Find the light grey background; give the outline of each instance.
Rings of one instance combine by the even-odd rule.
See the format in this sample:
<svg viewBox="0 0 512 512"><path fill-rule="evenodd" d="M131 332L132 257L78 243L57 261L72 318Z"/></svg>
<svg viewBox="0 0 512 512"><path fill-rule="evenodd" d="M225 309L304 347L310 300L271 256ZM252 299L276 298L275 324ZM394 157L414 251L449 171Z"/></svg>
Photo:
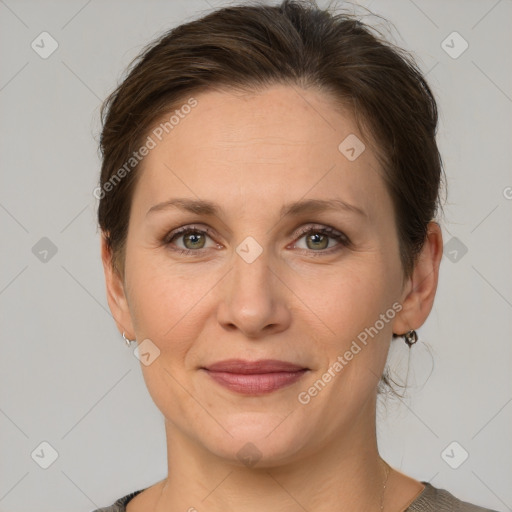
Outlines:
<svg viewBox="0 0 512 512"><path fill-rule="evenodd" d="M109 504L126 493L153 484L167 475L163 419L146 390L138 361L118 333L107 306L95 219L96 199L91 195L99 176L97 145L100 103L118 82L126 66L148 41L167 29L227 3L202 0L174 1L28 1L0 0L0 53L1 162L0 207L2 254L0 269L0 512L85 511ZM382 454L391 465L418 479L446 489L460 498L502 511L512 510L512 341L512 241L512 175L510 171L512 131L511 0L372 1L362 4L392 21L398 30L391 33L396 42L415 53L438 99L441 116L439 143L448 176L449 193L443 228L448 251L442 261L439 288L434 309L410 355L409 398L379 409L379 441ZM43 30L49 32L60 46L48 59L41 58L30 46ZM470 44L467 50L454 60L440 44L455 30ZM50 450L38 448L44 440L54 447L59 457L48 469L42 469L30 455L35 451L47 458ZM31 249L45 236L58 248L42 262ZM440 455L453 440L461 445L447 451L454 463L467 451L470 457L455 470ZM392 363L407 368L407 356L399 339L391 353ZM457 50L461 41L447 42Z"/></svg>

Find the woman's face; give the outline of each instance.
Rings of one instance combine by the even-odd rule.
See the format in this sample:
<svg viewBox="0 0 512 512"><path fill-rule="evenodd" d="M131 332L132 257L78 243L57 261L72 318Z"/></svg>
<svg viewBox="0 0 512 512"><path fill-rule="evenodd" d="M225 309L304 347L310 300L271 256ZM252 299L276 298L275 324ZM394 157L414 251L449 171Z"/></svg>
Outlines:
<svg viewBox="0 0 512 512"><path fill-rule="evenodd" d="M134 192L126 249L124 290L127 304L114 315L129 334L146 343L147 363L141 366L149 392L171 427L190 441L216 455L235 460L240 450L255 450L262 462L293 460L301 454L313 453L335 441L372 428L376 390L384 366L390 341L408 285L404 281L391 199L384 185L379 164L368 144L364 150L356 138L363 139L352 119L334 110L331 98L325 93L282 85L245 95L219 91L196 94L197 105L169 130L150 133L156 145L142 161L140 180ZM268 359L290 362L308 370L291 379L289 373L280 373L285 386L272 390L225 387L204 368L227 359L259 360ZM262 377L249 377L245 381L261 385ZM174 234L185 226L196 231ZM208 202L209 209L193 205Z"/></svg>

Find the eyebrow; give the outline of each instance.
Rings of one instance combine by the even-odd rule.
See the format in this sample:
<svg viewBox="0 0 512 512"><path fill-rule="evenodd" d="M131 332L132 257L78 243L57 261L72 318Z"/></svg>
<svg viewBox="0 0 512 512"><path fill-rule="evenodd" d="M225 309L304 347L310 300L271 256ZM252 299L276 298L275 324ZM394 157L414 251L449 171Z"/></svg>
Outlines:
<svg viewBox="0 0 512 512"><path fill-rule="evenodd" d="M295 216L302 214L312 214L330 210L342 210L368 218L368 214L360 208L339 199L332 199L328 200L318 199L311 199L307 200L301 200L284 205L280 211L280 216L290 215ZM199 199L181 198L174 198L154 205L149 209L145 216L160 211L175 208L190 212L195 214L209 216L218 216L223 211L221 207L213 202Z"/></svg>

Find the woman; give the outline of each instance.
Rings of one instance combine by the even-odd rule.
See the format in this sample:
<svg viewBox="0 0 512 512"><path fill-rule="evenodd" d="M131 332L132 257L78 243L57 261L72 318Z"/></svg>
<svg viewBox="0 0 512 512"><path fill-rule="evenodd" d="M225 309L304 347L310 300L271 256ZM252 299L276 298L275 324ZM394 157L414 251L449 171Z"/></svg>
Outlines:
<svg viewBox="0 0 512 512"><path fill-rule="evenodd" d="M128 344L136 339L144 378L151 396L165 418L168 459L168 478L124 497L103 511L330 511L334 510L367 511L485 510L391 468L378 454L375 417L377 394L390 384L384 369L391 339L400 336L410 347L417 342L416 330L426 321L435 299L443 237L436 221L443 167L436 143L437 106L429 88L410 55L384 41L352 15L334 15L310 3L286 0L279 6L247 5L222 9L170 31L143 52L122 84L106 101L103 112L101 184L97 191L108 302L119 329Z"/></svg>

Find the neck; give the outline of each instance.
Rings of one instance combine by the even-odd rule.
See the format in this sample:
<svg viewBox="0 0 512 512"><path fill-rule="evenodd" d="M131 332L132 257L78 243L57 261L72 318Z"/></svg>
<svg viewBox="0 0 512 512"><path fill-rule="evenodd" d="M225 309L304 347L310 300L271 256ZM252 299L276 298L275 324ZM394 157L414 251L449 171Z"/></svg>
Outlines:
<svg viewBox="0 0 512 512"><path fill-rule="evenodd" d="M167 421L166 430L168 453L168 476L162 484L162 491L156 508L158 512L167 512L176 510L218 512L277 510L288 512L366 511L380 512L386 477L386 467L378 453L375 426L375 403L369 403L357 420L340 432L334 432L322 442L314 442L311 450L303 450L304 456L295 455L285 460L271 463L262 459L252 467L241 466L238 460L229 460L221 458L209 451Z"/></svg>

